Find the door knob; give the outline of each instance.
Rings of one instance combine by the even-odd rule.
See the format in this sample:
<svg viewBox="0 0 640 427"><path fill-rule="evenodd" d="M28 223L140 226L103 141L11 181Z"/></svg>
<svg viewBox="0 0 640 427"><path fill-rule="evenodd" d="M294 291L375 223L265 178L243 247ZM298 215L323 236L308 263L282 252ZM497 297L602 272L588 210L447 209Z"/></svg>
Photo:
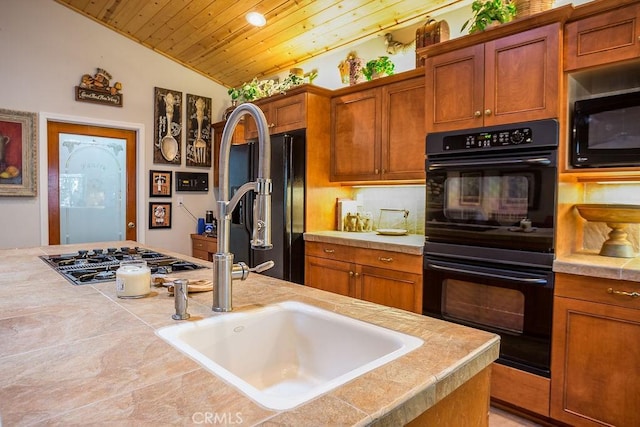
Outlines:
<svg viewBox="0 0 640 427"><path fill-rule="evenodd" d="M134 222L130 222L127 224L128 228L132 229L135 228L135 224Z"/></svg>

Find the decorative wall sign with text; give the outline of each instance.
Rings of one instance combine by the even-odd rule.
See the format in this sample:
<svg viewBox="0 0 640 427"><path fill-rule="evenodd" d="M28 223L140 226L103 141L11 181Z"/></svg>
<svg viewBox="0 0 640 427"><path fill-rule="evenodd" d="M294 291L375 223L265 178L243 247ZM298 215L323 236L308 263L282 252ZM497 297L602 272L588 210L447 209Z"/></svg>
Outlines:
<svg viewBox="0 0 640 427"><path fill-rule="evenodd" d="M211 134L210 129L211 99L190 94L187 94L186 98L187 118L186 166L192 166L211 167Z"/></svg>
<svg viewBox="0 0 640 427"><path fill-rule="evenodd" d="M163 164L181 164L182 102L182 92L155 87L154 104L155 105L154 118L155 127L154 132L154 149L153 162Z"/></svg>
<svg viewBox="0 0 640 427"><path fill-rule="evenodd" d="M96 72L93 76L89 74L84 74L81 79L79 86L76 86L76 101L81 101L121 107L123 106L122 84L118 81L111 84L112 76L104 69L98 68Z"/></svg>

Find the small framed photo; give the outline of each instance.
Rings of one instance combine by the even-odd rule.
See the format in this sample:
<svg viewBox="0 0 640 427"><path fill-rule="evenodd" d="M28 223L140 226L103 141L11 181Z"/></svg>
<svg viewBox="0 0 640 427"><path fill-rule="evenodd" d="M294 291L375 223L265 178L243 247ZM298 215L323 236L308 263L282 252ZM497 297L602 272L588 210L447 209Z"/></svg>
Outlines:
<svg viewBox="0 0 640 427"><path fill-rule="evenodd" d="M171 197L172 193L172 172L168 171L150 170L150 191L149 193L150 197Z"/></svg>
<svg viewBox="0 0 640 427"><path fill-rule="evenodd" d="M149 229L171 228L172 210L172 204L169 202L149 202Z"/></svg>

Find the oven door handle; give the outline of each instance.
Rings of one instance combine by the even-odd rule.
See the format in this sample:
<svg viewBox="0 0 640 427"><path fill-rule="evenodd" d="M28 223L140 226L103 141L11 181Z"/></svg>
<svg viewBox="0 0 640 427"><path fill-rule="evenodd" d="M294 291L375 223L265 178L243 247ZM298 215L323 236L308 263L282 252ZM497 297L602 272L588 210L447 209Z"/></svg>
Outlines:
<svg viewBox="0 0 640 427"><path fill-rule="evenodd" d="M547 280L543 278L522 278L499 274L488 273L469 270L463 268L449 267L428 262L426 265L434 270L466 274L470 274L478 277L491 278L506 280L527 284L547 285Z"/></svg>
<svg viewBox="0 0 640 427"><path fill-rule="evenodd" d="M428 165L428 170L432 171L442 169L454 167L468 167L487 166L518 165L549 165L552 163L550 158L544 157L535 157L537 158L520 159L490 160L477 160L466 162L457 162L433 163Z"/></svg>

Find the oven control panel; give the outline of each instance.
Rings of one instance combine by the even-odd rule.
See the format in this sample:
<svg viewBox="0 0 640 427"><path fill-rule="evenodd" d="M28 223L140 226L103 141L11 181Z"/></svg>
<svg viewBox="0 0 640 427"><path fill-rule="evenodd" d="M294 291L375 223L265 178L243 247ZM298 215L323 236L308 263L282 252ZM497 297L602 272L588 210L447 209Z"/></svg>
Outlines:
<svg viewBox="0 0 640 427"><path fill-rule="evenodd" d="M480 132L476 133L448 135L443 138L443 150L446 151L472 149L478 149L498 147L522 145L531 143L533 140L531 127L523 127L505 130Z"/></svg>

